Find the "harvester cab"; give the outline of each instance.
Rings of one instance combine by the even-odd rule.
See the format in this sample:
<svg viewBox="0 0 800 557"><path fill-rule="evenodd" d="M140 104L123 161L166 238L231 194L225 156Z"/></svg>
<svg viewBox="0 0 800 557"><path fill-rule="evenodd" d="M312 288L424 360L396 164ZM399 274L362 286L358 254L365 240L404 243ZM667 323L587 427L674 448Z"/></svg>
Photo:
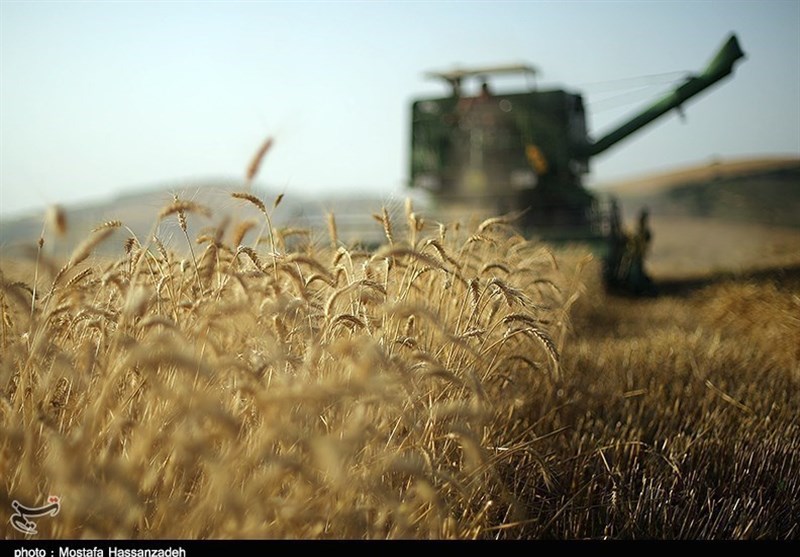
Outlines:
<svg viewBox="0 0 800 557"><path fill-rule="evenodd" d="M645 251L623 229L617 204L601 201L581 183L592 158L673 109L681 110L686 101L732 73L735 62L744 56L735 35L731 35L701 74L689 77L674 90L595 141L588 135L582 94L561 89L539 90L535 85L536 69L527 65L508 65L427 73L427 77L445 81L450 87L449 96L415 100L412 105L410 186L429 191L437 211L445 215L521 212L520 225L526 233L546 241L563 242L577 241L590 244L604 258L604 278L608 288L641 293L650 289L650 281L644 272L643 259ZM495 90L491 82L502 75L523 76L529 85L510 92ZM636 237L650 239L646 213L640 216Z"/></svg>

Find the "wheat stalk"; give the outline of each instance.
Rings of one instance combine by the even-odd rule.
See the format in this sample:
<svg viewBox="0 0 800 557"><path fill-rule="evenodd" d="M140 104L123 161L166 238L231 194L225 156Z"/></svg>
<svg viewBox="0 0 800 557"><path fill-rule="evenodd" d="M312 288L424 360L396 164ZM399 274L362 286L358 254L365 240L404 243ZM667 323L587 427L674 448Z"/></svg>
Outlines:
<svg viewBox="0 0 800 557"><path fill-rule="evenodd" d="M233 198L241 199L249 202L258 208L265 217L265 226L267 227L269 236L271 253L275 254L276 243L274 237L273 228L270 216L264 203L261 199L254 195L246 192L235 192L231 194ZM273 272L277 278L277 262L273 256Z"/></svg>
<svg viewBox="0 0 800 557"><path fill-rule="evenodd" d="M266 155L272 147L274 142L272 137L268 137L264 141L254 155L251 160L247 168L245 176L249 187L252 182L255 178L259 171L263 161Z"/></svg>

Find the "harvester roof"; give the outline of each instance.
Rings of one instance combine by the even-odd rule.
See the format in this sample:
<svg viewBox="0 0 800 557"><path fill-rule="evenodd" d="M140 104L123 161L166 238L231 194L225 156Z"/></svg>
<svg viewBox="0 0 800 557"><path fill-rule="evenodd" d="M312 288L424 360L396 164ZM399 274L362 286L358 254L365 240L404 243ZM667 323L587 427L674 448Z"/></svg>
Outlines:
<svg viewBox="0 0 800 557"><path fill-rule="evenodd" d="M523 64L511 64L472 68L459 68L447 71L431 71L424 73L427 78L442 79L452 84L459 84L463 79L473 77L484 78L490 75L511 74L516 74L534 76L539 73L535 67Z"/></svg>

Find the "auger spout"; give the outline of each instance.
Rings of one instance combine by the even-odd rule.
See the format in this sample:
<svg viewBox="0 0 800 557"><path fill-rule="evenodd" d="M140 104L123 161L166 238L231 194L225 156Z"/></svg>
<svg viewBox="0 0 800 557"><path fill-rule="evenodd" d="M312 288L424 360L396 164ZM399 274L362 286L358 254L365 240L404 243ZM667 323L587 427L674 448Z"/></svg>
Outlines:
<svg viewBox="0 0 800 557"><path fill-rule="evenodd" d="M673 109L680 109L685 102L718 82L733 72L735 63L745 56L734 33L732 34L701 74L687 78L685 82L634 117L609 132L601 138L584 146L583 153L586 157L592 157L603 152L609 148Z"/></svg>

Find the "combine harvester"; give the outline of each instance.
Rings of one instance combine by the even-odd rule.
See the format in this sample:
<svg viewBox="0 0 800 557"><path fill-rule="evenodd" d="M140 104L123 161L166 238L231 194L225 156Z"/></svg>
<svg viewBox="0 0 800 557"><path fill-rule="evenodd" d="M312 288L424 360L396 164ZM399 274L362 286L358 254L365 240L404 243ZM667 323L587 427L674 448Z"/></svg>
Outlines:
<svg viewBox="0 0 800 557"><path fill-rule="evenodd" d="M601 203L597 196L583 186L582 177L589 172L590 160L673 109L680 111L686 102L732 73L736 62L744 57L736 36L732 34L701 74L686 78L683 83L642 111L596 140L588 136L582 95L561 89L539 91L534 88L518 92L493 94L488 79L500 75L534 76L537 70L529 66L514 65L443 72L429 72L426 76L447 82L452 90L450 96L415 100L412 107L410 187L428 190L437 210L445 219L467 214L496 214L520 212L519 225L527 235L551 242L579 242L589 244L604 260L604 282L610 290L642 294L653 292L652 282L644 271L643 260L649 237L646 210L640 216L638 234L631 235L624 233L618 206L614 200ZM463 96L463 83L471 78L481 81L480 93L475 96Z"/></svg>

